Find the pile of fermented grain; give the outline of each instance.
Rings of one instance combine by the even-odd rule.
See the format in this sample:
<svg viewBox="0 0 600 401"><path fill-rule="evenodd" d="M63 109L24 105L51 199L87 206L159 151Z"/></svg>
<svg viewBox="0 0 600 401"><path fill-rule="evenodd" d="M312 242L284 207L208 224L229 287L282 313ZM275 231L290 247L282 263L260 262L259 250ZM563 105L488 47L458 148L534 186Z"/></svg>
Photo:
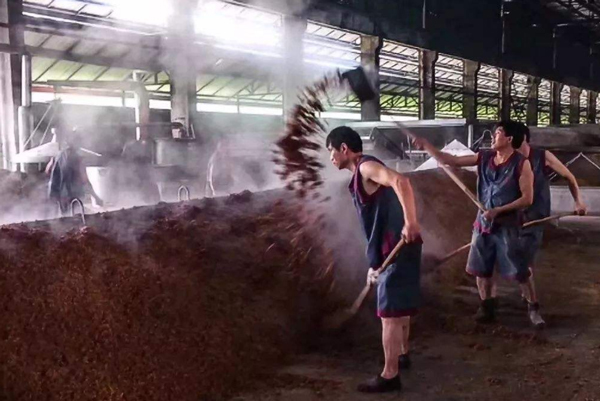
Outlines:
<svg viewBox="0 0 600 401"><path fill-rule="evenodd" d="M319 119L319 114L325 110L323 102L329 91L341 85L341 77L336 74L331 76L326 76L312 86L305 88L299 96L299 103L292 109L286 128L285 136L276 142L278 149L275 153L274 163L282 167L278 174L287 184L288 189L296 192L299 197L303 198L311 192L316 199L319 195L316 191L323 183L320 171L323 167L319 160L318 151L323 147L323 140L320 135L325 132L325 127Z"/></svg>
<svg viewBox="0 0 600 401"><path fill-rule="evenodd" d="M321 301L330 288L331 280L324 273L330 262L327 255L308 237L289 206L265 201L247 195L222 202L180 206L164 205L128 210L89 218L90 228L65 231L60 222L0 228L0 390L4 400L167 400L190 401L220 399L240 389L247 389L297 349L321 318Z"/></svg>

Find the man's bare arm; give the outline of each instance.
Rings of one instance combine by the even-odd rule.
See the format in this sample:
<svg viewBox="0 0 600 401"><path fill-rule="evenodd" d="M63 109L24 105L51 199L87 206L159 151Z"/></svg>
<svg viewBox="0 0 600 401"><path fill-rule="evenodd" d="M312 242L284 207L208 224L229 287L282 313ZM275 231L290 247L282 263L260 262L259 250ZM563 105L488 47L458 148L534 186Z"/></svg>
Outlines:
<svg viewBox="0 0 600 401"><path fill-rule="evenodd" d="M546 165L568 181L568 186L575 203L575 211L579 214L584 216L587 212L586 207L581 198L580 190L576 178L570 171L554 154L549 151L545 151Z"/></svg>
<svg viewBox="0 0 600 401"><path fill-rule="evenodd" d="M441 151L434 147L430 142L423 138L413 137L413 143L418 147L423 149L430 155L440 162L450 166L458 167L475 166L478 160L478 155L458 156L452 155Z"/></svg>
<svg viewBox="0 0 600 401"><path fill-rule="evenodd" d="M530 206L533 202L534 195L533 190L533 186L534 178L530 163L527 159L523 165L522 171L519 180L519 185L521 193L521 197L511 203L489 210L483 214L485 218L490 221L494 219L497 215L511 211L524 209Z"/></svg>
<svg viewBox="0 0 600 401"><path fill-rule="evenodd" d="M391 187L395 192L403 208L405 219L405 228L403 233L408 242L416 240L420 235L420 231L417 219L417 215L416 206L413 189L409 179L405 176L379 163L373 161L365 162L360 165L360 173L364 178L369 179L378 184L387 187Z"/></svg>

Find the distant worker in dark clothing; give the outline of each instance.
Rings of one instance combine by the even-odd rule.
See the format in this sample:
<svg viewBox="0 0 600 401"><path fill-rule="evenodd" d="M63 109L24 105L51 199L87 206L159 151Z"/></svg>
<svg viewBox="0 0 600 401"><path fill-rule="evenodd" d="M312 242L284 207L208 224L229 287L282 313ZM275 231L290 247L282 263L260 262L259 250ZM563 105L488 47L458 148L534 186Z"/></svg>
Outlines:
<svg viewBox="0 0 600 401"><path fill-rule="evenodd" d="M79 152L79 146L73 134L68 138L62 140L63 148L59 154L48 163L46 171L50 176L49 187L49 199L59 204L61 215L64 215L68 210L70 203L76 198L82 199L88 190L98 205L103 206L103 201L95 192L89 181L86 171L86 167Z"/></svg>
<svg viewBox="0 0 600 401"><path fill-rule="evenodd" d="M123 161L127 164L127 170L128 174L125 174L124 180L121 184L126 189L132 189L135 191L134 198L139 198L140 201L147 204L154 204L160 202L160 196L157 185L152 176L152 166L154 158L154 141L150 137L146 129L142 127L139 140L134 140L126 143L123 149L122 154Z"/></svg>

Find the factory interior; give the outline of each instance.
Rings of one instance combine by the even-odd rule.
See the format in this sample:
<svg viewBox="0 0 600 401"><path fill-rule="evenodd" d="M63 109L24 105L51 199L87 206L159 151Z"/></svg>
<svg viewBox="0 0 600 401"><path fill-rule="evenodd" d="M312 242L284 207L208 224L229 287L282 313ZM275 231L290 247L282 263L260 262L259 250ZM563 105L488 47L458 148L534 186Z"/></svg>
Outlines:
<svg viewBox="0 0 600 401"><path fill-rule="evenodd" d="M600 9L597 0L0 0L0 401L43 400L304 401L329 400L484 401L489 400L600 401ZM403 389L375 396L356 387L388 366L384 317L379 309L385 265L375 286L370 280L369 233L356 192L367 182L359 162L350 172L335 164L336 146L327 135L340 126L359 134L365 154L382 161L391 175L412 188L421 243L419 312L410 318L410 368L395 367ZM485 303L479 280L464 270L471 265L479 216L486 213L482 154L498 154L498 122L515 122L529 133L527 143L547 156L540 172L548 184L549 213L538 226L545 233L530 273L544 325L530 323L533 302L512 281L500 276L500 255L493 278L498 317L489 325L473 318ZM414 138L455 157L478 160L466 167L449 166ZM410 226L404 192L373 180L394 194ZM548 154L575 177L576 183L551 166ZM535 160L514 150L525 162Z"/></svg>

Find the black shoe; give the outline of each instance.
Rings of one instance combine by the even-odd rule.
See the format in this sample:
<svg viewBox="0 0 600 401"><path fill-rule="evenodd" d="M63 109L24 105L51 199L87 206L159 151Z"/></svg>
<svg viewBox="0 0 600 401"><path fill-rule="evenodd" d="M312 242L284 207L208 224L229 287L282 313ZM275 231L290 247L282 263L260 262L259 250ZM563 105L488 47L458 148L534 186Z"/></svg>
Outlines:
<svg viewBox="0 0 600 401"><path fill-rule="evenodd" d="M399 375L391 379L385 379L379 375L374 378L362 384L358 385L357 390L364 393L383 393L387 392L400 391L402 387L401 381Z"/></svg>
<svg viewBox="0 0 600 401"><path fill-rule="evenodd" d="M475 320L477 323L486 324L493 323L496 319L496 315L497 301L493 297L489 299L483 300L475 316Z"/></svg>
<svg viewBox="0 0 600 401"><path fill-rule="evenodd" d="M399 356L398 365L400 370L406 370L410 369L411 365L411 361L409 353L407 353Z"/></svg>

